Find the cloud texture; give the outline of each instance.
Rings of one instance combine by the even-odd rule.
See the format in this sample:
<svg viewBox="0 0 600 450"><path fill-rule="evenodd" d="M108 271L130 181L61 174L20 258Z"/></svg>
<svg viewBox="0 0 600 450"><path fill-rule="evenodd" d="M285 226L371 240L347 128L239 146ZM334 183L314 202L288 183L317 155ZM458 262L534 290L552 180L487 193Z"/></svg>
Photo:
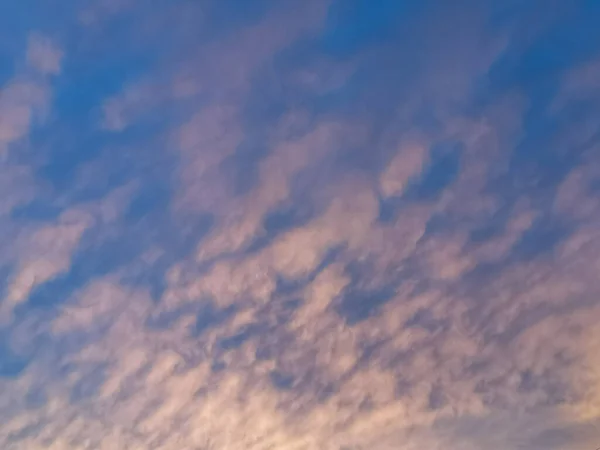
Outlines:
<svg viewBox="0 0 600 450"><path fill-rule="evenodd" d="M593 450L600 445L600 32L599 2L586 0L534 2L369 0L198 1L70 0L51 10L35 1L0 7L0 314L0 447L8 449L316 450L519 449Z"/></svg>

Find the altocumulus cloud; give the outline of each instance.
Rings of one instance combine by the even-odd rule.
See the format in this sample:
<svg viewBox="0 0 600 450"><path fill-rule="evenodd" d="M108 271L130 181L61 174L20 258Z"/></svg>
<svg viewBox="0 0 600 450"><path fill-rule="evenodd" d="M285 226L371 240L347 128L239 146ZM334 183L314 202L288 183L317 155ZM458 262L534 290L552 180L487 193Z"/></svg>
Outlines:
<svg viewBox="0 0 600 450"><path fill-rule="evenodd" d="M600 104L600 9L596 1L546 2L335 0L184 1L74 0L52 10L31 1L0 9L0 242L0 444L5 449L294 449L298 450L421 449L592 449L600 445Z"/></svg>

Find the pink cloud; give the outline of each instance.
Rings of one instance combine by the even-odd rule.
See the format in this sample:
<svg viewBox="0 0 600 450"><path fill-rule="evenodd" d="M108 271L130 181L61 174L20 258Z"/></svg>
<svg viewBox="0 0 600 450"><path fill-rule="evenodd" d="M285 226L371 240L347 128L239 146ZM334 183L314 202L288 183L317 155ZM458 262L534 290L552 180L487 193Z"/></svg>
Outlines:
<svg viewBox="0 0 600 450"><path fill-rule="evenodd" d="M57 75L61 70L61 62L63 58L63 53L50 39L41 35L36 34L30 36L27 51L27 60L29 65L35 70L41 74L46 75Z"/></svg>

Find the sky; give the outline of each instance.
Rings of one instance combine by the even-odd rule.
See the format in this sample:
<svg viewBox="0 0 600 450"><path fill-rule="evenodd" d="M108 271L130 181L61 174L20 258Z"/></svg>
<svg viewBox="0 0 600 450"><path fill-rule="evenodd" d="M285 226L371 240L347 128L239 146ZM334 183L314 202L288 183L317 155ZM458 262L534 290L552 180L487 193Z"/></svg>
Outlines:
<svg viewBox="0 0 600 450"><path fill-rule="evenodd" d="M0 448L37 450L594 450L600 446L600 18L599 0L121 0L0 0Z"/></svg>

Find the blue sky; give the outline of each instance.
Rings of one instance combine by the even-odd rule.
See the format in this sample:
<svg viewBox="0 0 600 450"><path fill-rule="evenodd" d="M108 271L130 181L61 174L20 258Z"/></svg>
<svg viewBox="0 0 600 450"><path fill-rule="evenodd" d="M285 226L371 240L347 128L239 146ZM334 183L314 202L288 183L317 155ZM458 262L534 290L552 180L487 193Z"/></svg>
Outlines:
<svg viewBox="0 0 600 450"><path fill-rule="evenodd" d="M0 445L8 449L332 449L592 449L600 446L600 280L600 3L594 0L512 1L299 0L213 1L68 0L52 6L36 0L4 1L0 3Z"/></svg>

